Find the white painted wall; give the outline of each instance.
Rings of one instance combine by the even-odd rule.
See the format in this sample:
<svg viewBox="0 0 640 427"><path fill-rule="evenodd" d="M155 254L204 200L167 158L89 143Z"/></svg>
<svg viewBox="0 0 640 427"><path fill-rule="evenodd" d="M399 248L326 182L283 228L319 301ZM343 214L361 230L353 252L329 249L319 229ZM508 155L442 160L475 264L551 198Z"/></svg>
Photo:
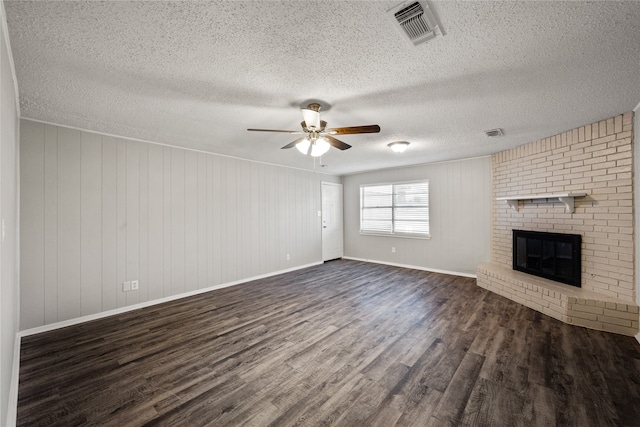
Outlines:
<svg viewBox="0 0 640 427"><path fill-rule="evenodd" d="M321 223L317 213L321 208L321 181L340 182L338 177L109 136L26 120L21 120L21 214L22 218L21 307L21 330L159 299L321 261ZM140 279L139 291L122 292L122 281Z"/></svg>
<svg viewBox="0 0 640 427"><path fill-rule="evenodd" d="M345 176L343 180L344 191L345 257L369 260L474 275L478 264L488 262L490 257L491 162L489 157L383 170ZM359 235L359 186L365 184L411 181L428 178L430 197L430 226L431 238L427 240L392 237ZM391 252L392 247L396 247L396 253Z"/></svg>
<svg viewBox="0 0 640 427"><path fill-rule="evenodd" d="M4 5L0 4L0 135L0 216L5 222L5 238L0 244L0 337L0 423L11 425L15 416L15 404L9 404L12 380L15 343L19 325L18 298L19 294L18 257L18 182L17 161L19 133L19 108L17 100L17 88L5 18ZM13 383L17 384L17 377Z"/></svg>

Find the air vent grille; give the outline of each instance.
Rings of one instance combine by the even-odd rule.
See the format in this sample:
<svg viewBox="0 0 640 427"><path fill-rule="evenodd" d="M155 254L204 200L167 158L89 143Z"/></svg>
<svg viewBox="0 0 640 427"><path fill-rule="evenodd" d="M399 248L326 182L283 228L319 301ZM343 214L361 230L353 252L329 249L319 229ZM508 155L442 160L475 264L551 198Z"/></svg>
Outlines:
<svg viewBox="0 0 640 427"><path fill-rule="evenodd" d="M432 31L429 27L428 23L423 19L424 11L422 7L419 3L414 3L409 6L396 13L394 15L411 40L414 40L422 36L427 33Z"/></svg>
<svg viewBox="0 0 640 427"><path fill-rule="evenodd" d="M426 4L422 4L418 2L412 2L410 3L404 3L391 9L388 11L392 16L398 29L415 45L425 42L435 37L437 33L442 34L433 15Z"/></svg>
<svg viewBox="0 0 640 427"><path fill-rule="evenodd" d="M503 129L499 128L495 128L497 129L486 130L485 133L487 137L499 137L504 135Z"/></svg>

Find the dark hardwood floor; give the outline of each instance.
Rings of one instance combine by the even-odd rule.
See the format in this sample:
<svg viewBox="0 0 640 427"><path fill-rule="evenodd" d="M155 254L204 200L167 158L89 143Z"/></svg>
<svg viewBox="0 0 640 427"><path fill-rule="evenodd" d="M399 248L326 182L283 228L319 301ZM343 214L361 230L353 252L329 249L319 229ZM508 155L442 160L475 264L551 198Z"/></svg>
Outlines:
<svg viewBox="0 0 640 427"><path fill-rule="evenodd" d="M18 415L18 426L101 426L249 426L330 425L353 426L640 426L640 345L632 338L567 325L477 287L471 279L340 259L321 265L22 339Z"/></svg>

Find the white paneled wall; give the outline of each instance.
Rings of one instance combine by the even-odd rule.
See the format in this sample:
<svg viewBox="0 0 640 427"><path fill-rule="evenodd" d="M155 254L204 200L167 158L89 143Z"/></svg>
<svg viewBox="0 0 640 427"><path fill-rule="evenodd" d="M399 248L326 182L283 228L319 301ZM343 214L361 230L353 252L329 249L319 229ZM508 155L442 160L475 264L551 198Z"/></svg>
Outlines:
<svg viewBox="0 0 640 427"><path fill-rule="evenodd" d="M19 237L18 205L17 201L19 184L18 177L18 169L19 107L16 81L5 18L4 5L0 3L0 91L1 95L0 100L0 216L2 224L0 236L0 425L15 425L17 398L18 352L16 334L18 330L18 283L19 279L18 268L19 259L17 252Z"/></svg>
<svg viewBox="0 0 640 427"><path fill-rule="evenodd" d="M488 157L383 170L352 175L343 177L344 195L345 247L345 257L361 259L474 275L478 264L488 262L490 255L491 164L489 156ZM359 234L359 187L363 184L386 183L421 180L429 179L430 213L430 239L419 239L363 235Z"/></svg>
<svg viewBox="0 0 640 427"><path fill-rule="evenodd" d="M321 226L319 217L321 181L341 182L337 177L114 137L22 120L21 125L21 204L22 226L21 257L21 330L245 279L321 261ZM139 291L122 292L122 281L140 280Z"/></svg>

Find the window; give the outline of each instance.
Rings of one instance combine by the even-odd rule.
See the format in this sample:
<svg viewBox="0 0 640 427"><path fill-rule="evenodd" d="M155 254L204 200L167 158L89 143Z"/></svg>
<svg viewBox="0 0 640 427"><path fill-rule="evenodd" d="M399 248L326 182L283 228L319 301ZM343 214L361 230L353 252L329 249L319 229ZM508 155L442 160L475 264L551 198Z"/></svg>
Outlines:
<svg viewBox="0 0 640 427"><path fill-rule="evenodd" d="M360 205L361 209L360 224L360 233L365 234L372 234L428 238L429 234L429 206L428 181L376 185L364 185L360 187Z"/></svg>

